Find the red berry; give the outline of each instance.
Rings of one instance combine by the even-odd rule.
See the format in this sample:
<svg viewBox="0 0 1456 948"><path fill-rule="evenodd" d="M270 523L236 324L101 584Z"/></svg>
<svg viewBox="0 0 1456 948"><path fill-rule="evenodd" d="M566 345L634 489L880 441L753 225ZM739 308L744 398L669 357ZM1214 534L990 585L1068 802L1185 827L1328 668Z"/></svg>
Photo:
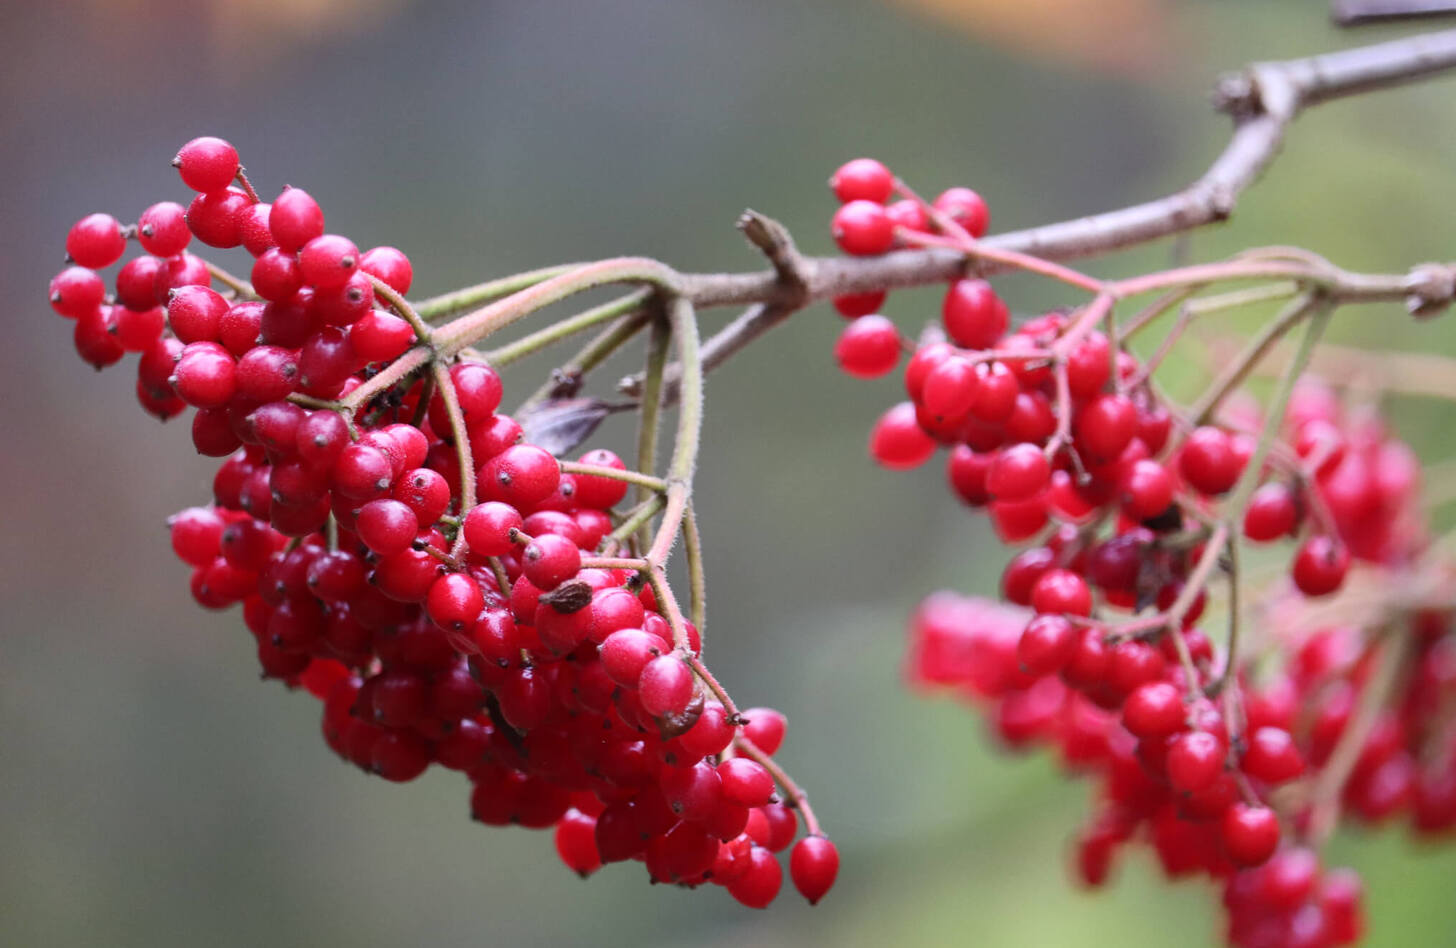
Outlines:
<svg viewBox="0 0 1456 948"><path fill-rule="evenodd" d="M240 169L237 151L232 145L221 139L213 137L199 137L188 142L180 149L172 163L178 170L184 183L193 190L203 193L210 193L226 189L236 177Z"/></svg>
<svg viewBox="0 0 1456 948"><path fill-rule="evenodd" d="M359 269L364 272L377 278L401 295L407 294L412 284L413 272L411 262L403 252L391 246L379 246L366 251L360 258Z"/></svg>
<svg viewBox="0 0 1456 948"><path fill-rule="evenodd" d="M915 406L909 402L901 402L888 410L876 423L870 437L870 453L873 459L885 467L898 470L913 468L925 462L935 451L935 442L920 428L915 416Z"/></svg>
<svg viewBox="0 0 1456 948"><path fill-rule="evenodd" d="M1129 515L1139 520L1153 518L1167 510L1173 501L1174 485L1172 476L1163 465L1150 459L1138 459L1123 474L1122 488L1124 496L1124 508Z"/></svg>
<svg viewBox="0 0 1456 948"><path fill-rule="evenodd" d="M832 302L835 309L843 316L852 319L876 313L880 310L887 296L886 291L871 291L863 293L841 295L833 298Z"/></svg>
<svg viewBox="0 0 1456 948"><path fill-rule="evenodd" d="M968 188L960 187L953 187L941 193L932 203L934 208L954 220L974 238L980 238L988 231L990 219L989 208L978 193Z"/></svg>
<svg viewBox="0 0 1456 948"><path fill-rule="evenodd" d="M728 886L729 893L735 900L750 908L766 908L776 897L782 885L782 868L771 851L760 846L756 846L751 850L748 868Z"/></svg>
<svg viewBox="0 0 1456 948"><path fill-rule="evenodd" d="M1077 446L1093 464L1115 460L1133 439L1137 426L1137 407L1125 396L1114 394L1104 394L1085 405L1077 415L1075 430Z"/></svg>
<svg viewBox="0 0 1456 948"><path fill-rule="evenodd" d="M1243 528L1246 538L1258 542L1267 542L1289 535L1297 525L1298 507L1292 490L1285 484L1278 482L1269 482L1260 486L1252 495L1245 513Z"/></svg>
<svg viewBox="0 0 1456 948"><path fill-rule="evenodd" d="M1224 812L1221 830L1225 850L1235 864L1242 867L1262 866L1274 853L1280 840L1280 830L1277 817L1271 809L1263 806L1235 803Z"/></svg>
<svg viewBox="0 0 1456 948"><path fill-rule="evenodd" d="M323 212L312 196L302 189L289 187L285 189L271 205L268 218L268 227L273 240L283 253L294 254L314 239L323 236L325 223Z"/></svg>
<svg viewBox="0 0 1456 948"><path fill-rule="evenodd" d="M1343 543L1336 539L1321 534L1308 539L1297 552L1291 568L1293 581L1298 589L1307 596L1316 597L1333 593L1342 585L1350 563L1350 553Z"/></svg>
<svg viewBox="0 0 1456 948"><path fill-rule="evenodd" d="M846 253L857 256L863 256L883 254L893 247L895 237L894 228L882 204L864 200L853 200L841 206L834 215L831 226L832 236L840 248Z"/></svg>
<svg viewBox="0 0 1456 948"><path fill-rule="evenodd" d="M139 217L137 227L137 237L144 250L158 257L170 257L180 253L186 248L192 237L187 225L185 208L175 202L166 201L149 206Z"/></svg>
<svg viewBox="0 0 1456 948"><path fill-rule="evenodd" d="M1227 746L1217 735L1204 731L1191 731L1180 734L1173 738L1168 747L1166 757L1166 766L1169 782L1175 789L1190 793L1206 789L1223 772Z"/></svg>
<svg viewBox="0 0 1456 948"><path fill-rule="evenodd" d="M1140 738L1160 738L1174 733L1184 726L1184 708L1178 689L1172 684L1165 682L1150 682L1139 686L1129 694L1122 707L1122 722L1131 733Z"/></svg>
<svg viewBox="0 0 1456 948"><path fill-rule="evenodd" d="M126 241L122 234L119 222L109 214L95 213L81 219L72 226L66 238L67 255L79 266L94 269L104 268L118 261L125 250Z"/></svg>
<svg viewBox="0 0 1456 948"><path fill-rule="evenodd" d="M377 499L363 505L356 516L354 529L360 540L372 551L382 556L404 551L410 547L421 527L413 511L402 502L392 499Z"/></svg>
<svg viewBox="0 0 1456 948"><path fill-rule="evenodd" d="M360 254L354 243L347 238L338 235L324 234L308 241L299 252L299 270L305 284L320 289L328 289L342 285L357 270ZM275 201L273 213L277 213L278 205Z"/></svg>
<svg viewBox="0 0 1456 948"><path fill-rule="evenodd" d="M1247 744L1240 762L1241 768L1253 778L1269 784L1279 784L1298 777L1304 770L1303 760L1291 734L1284 728L1265 726L1255 729L1247 738Z"/></svg>
<svg viewBox="0 0 1456 948"><path fill-rule="evenodd" d="M1235 453L1229 435L1220 429L1209 426L1204 426L1196 429L1190 434L1179 455L1179 469L1185 481L1196 490L1209 495L1221 494L1233 487L1239 476L1242 466Z"/></svg>
<svg viewBox="0 0 1456 948"><path fill-rule="evenodd" d="M1038 578L1031 591L1031 606L1038 613L1087 616L1091 614L1092 602L1091 593L1085 581L1077 574L1065 569L1051 569Z"/></svg>
<svg viewBox="0 0 1456 948"><path fill-rule="evenodd" d="M680 713L686 708L692 697L694 689L693 675L687 664L675 655L667 654L652 660L644 667L638 682L638 693L644 709L656 718Z"/></svg>
<svg viewBox="0 0 1456 948"><path fill-rule="evenodd" d="M1017 645L1017 655L1021 668L1029 675L1039 677L1056 673L1070 661L1077 647L1079 636L1076 628L1071 622L1059 615L1038 615L1032 619L1020 636Z"/></svg>
<svg viewBox="0 0 1456 948"><path fill-rule="evenodd" d="M527 578L542 591L553 589L577 574L581 567L580 551L574 542L564 537L551 534L544 534L534 538L525 548L521 555L522 568Z"/></svg>
<svg viewBox="0 0 1456 948"><path fill-rule="evenodd" d="M106 290L104 281L92 270L79 266L72 266L62 271L51 280L49 287L49 299L53 308L58 314L74 320L96 309L104 301ZM144 299L140 302L154 302L154 300Z"/></svg>
<svg viewBox="0 0 1456 948"><path fill-rule="evenodd" d="M871 378L881 376L893 370L898 362L901 352L901 338L894 324L883 316L866 315L848 324L841 334L835 348L835 356L841 368L849 375L864 378Z"/></svg>
<svg viewBox="0 0 1456 948"><path fill-rule="evenodd" d="M948 335L956 344L966 349L991 349L1009 328L1009 311L987 281L979 279L960 279L950 284L942 304L942 319Z"/></svg>
<svg viewBox="0 0 1456 948"><path fill-rule="evenodd" d="M891 195L895 182L894 175L885 165L875 159L859 158L845 163L832 176L829 183L837 198L843 203L856 200L864 200L883 204Z"/></svg>
<svg viewBox="0 0 1456 948"><path fill-rule="evenodd" d="M821 836L808 836L801 839L795 844L790 857L790 876L797 890L812 905L817 904L834 884L839 866L839 859L836 847L831 841Z"/></svg>
<svg viewBox="0 0 1456 948"><path fill-rule="evenodd" d="M1044 451L1035 444L1021 443L1004 448L993 457L986 476L986 487L989 494L999 500L1013 501L1024 500L1040 494L1046 487L1050 477L1051 470Z"/></svg>

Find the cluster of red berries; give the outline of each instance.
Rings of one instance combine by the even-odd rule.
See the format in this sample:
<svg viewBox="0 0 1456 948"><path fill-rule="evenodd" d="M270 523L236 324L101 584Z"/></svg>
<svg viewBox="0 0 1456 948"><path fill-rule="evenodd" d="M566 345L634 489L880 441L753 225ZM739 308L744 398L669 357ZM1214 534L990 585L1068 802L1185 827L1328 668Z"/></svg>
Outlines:
<svg viewBox="0 0 1456 948"><path fill-rule="evenodd" d="M610 450L589 451L580 461L609 473L570 474L499 408L503 384L490 365L459 361L443 379L454 405L416 373L356 404L341 402L413 346L417 329L388 303L409 290L412 271L406 255L388 246L362 252L346 237L325 233L323 211L305 191L290 187L270 204L257 201L231 144L202 137L184 145L173 164L197 195L189 205L156 203L128 228L105 213L85 217L67 235L71 265L51 282L51 305L76 323L76 349L97 368L139 351L138 397L146 410L165 419L194 406L192 437L199 454L221 458L210 505L183 510L170 520L172 548L192 568L191 593L209 610L240 604L265 676L303 687L323 702L323 738L342 758L391 781L411 781L435 763L469 777L473 818L488 824L554 829L559 858L583 877L608 862L641 859L653 881L693 886L712 880L745 905L764 908L783 884L777 853L790 847L791 881L812 904L832 887L839 862L834 845L819 834L798 838L794 798L782 795L767 764L784 739L785 719L771 709L753 709L734 720L693 671L702 644L691 622L674 631L641 572L586 564L617 526L612 513L630 486L608 472L626 467ZM250 285L215 291L213 269L186 249L193 238L215 248L245 247L254 257ZM461 436L467 440L480 502L462 504ZM111 296L97 270L119 262L131 238L147 252L122 265Z"/></svg>
<svg viewBox="0 0 1456 948"><path fill-rule="evenodd" d="M942 592L926 600L912 626L912 679L956 688L988 707L997 735L1011 747L1052 744L1070 769L1098 780L1098 808L1077 845L1077 874L1090 886L1106 880L1116 850L1133 838L1150 841L1170 878L1199 873L1224 881L1231 943L1247 948L1322 948L1354 942L1362 928L1358 880L1347 869L1321 874L1316 850L1334 806L1372 823L1407 809L1422 832L1456 828L1456 733L1449 710L1456 690L1456 650L1448 616L1406 611L1384 627L1410 642L1409 679L1372 725L1357 720L1360 697L1376 685L1378 658L1394 646L1356 626L1299 629L1307 599L1339 591L1355 558L1395 569L1413 562L1427 540L1418 500L1419 464L1409 446L1390 436L1371 413L1345 412L1331 389L1308 380L1297 386L1255 483L1243 480L1264 425L1256 410L1230 404L1213 424L1182 423L1157 396L1136 356L1112 345L1089 310L1039 315L1013 328L1008 308L984 279L957 279L945 292L940 323L913 343L880 314L884 293L839 298L834 305L849 321L834 351L844 372L863 379L888 375L910 351L903 378L909 399L891 408L873 428L869 453L886 468L912 469L947 447L949 487L963 503L986 512L1004 542L1037 541L1009 561L1001 584L1008 607ZM1229 521L1252 543L1297 540L1280 615L1263 635L1262 663L1218 649L1197 626L1210 576L1223 569L1233 527L1214 528ZM841 202L832 231L846 253L877 254L936 230L934 210L953 214L972 239L982 236L987 216L974 193L955 188L927 208L913 199L884 204L900 186L883 164L861 158L842 167L830 182ZM1314 793L1328 767L1335 769L1331 802Z"/></svg>

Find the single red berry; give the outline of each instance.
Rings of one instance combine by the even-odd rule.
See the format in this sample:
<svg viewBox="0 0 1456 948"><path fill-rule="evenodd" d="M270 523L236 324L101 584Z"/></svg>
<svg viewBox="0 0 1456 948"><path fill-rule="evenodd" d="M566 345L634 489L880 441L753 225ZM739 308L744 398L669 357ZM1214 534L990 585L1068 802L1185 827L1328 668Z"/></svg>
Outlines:
<svg viewBox="0 0 1456 948"><path fill-rule="evenodd" d="M357 271L360 254L355 244L346 237L330 234L325 234L309 240L299 251L299 270L306 285L321 289L327 289L340 286ZM278 209L278 202L274 203L274 215Z"/></svg>
<svg viewBox="0 0 1456 948"><path fill-rule="evenodd" d="M54 310L60 315L74 319L93 311L103 303L106 291L105 284L99 275L90 269L79 266L70 266L51 279L49 287L49 300Z"/></svg>
<svg viewBox="0 0 1456 948"><path fill-rule="evenodd" d="M654 659L644 667L638 682L638 693L644 709L655 717L679 714L686 708L693 695L694 687L693 675L687 664L675 655L668 654Z"/></svg>
<svg viewBox="0 0 1456 948"><path fill-rule="evenodd" d="M1052 569L1043 574L1036 582L1031 591L1031 607L1038 613L1086 616L1091 615L1092 601L1091 592L1081 576L1067 569Z"/></svg>
<svg viewBox="0 0 1456 948"><path fill-rule="evenodd" d="M229 188L220 191L198 195L188 206L185 217L188 228L199 241L212 247L227 248L239 246L242 241L242 222L251 202L245 193L235 188Z"/></svg>
<svg viewBox="0 0 1456 948"><path fill-rule="evenodd" d="M1173 501L1174 489L1173 477L1163 465L1151 459L1140 459L1133 462L1123 473L1122 487L1124 498L1124 508L1128 514L1138 520L1153 518L1166 511Z"/></svg>
<svg viewBox="0 0 1456 948"><path fill-rule="evenodd" d="M399 500L381 498L367 503L360 507L356 517L354 530L362 543L375 553L386 556L409 549L421 527L413 511Z"/></svg>
<svg viewBox="0 0 1456 948"><path fill-rule="evenodd" d="M240 169L237 151L230 143L216 137L198 137L182 146L171 164L178 169L184 183L193 190L203 193L210 193L226 189L236 177Z"/></svg>
<svg viewBox="0 0 1456 948"><path fill-rule="evenodd" d="M1171 683L1156 681L1140 685L1127 696L1122 709L1122 723L1134 735L1141 738L1160 738L1173 734L1184 726L1184 707L1177 687Z"/></svg>
<svg viewBox="0 0 1456 948"><path fill-rule="evenodd" d="M1009 312L1005 304L996 294L988 282L980 279L961 279L950 283L942 304L942 319L948 335L957 345L970 349L991 349L1007 331L1009 324Z"/></svg>
<svg viewBox="0 0 1456 948"><path fill-rule="evenodd" d="M1277 817L1272 810L1264 806L1235 803L1224 812L1221 829L1225 851L1237 866L1248 867L1262 865L1274 854L1280 839L1280 830Z"/></svg>
<svg viewBox="0 0 1456 948"><path fill-rule="evenodd" d="M1087 403L1077 415L1075 429L1077 446L1092 463L1111 461L1119 457L1136 434L1137 422L1137 409L1129 398L1117 394L1103 394Z"/></svg>
<svg viewBox="0 0 1456 948"><path fill-rule="evenodd" d="M742 727L743 735L766 754L773 755L780 749L786 734L787 723L783 714L771 708L757 707L744 710L742 715L746 722Z"/></svg>
<svg viewBox="0 0 1456 948"><path fill-rule="evenodd" d="M1209 495L1221 494L1231 489L1238 479L1242 466L1235 453L1229 435L1222 430L1211 426L1204 426L1194 430L1188 437L1179 455L1179 469L1184 480L1196 490Z"/></svg>
<svg viewBox="0 0 1456 948"><path fill-rule="evenodd" d="M559 857L566 866L584 879L602 866L602 860L597 848L595 834L597 819L573 808L568 810L557 824L554 839L556 849Z"/></svg>
<svg viewBox="0 0 1456 948"><path fill-rule="evenodd" d="M846 325L836 344L835 355L840 367L849 375L864 378L879 377L892 371L898 362L902 350L899 332L890 319L877 315L866 315Z"/></svg>
<svg viewBox="0 0 1456 948"><path fill-rule="evenodd" d="M934 208L954 220L974 238L983 237L989 228L990 215L988 206L978 193L968 188L960 187L953 187L941 193L931 204Z"/></svg>
<svg viewBox="0 0 1456 948"><path fill-rule="evenodd" d="M537 445L519 444L507 448L484 464L479 479L484 493L494 499L502 500L519 509L528 509L552 495L559 485L561 476L559 464L553 456Z"/></svg>
<svg viewBox="0 0 1456 948"><path fill-rule="evenodd" d="M272 204L259 202L250 205L242 211L238 218L239 236L243 246L255 258L277 245L268 226Z"/></svg>
<svg viewBox="0 0 1456 948"><path fill-rule="evenodd" d="M125 250L126 240L122 234L120 224L111 214L95 213L78 220L71 228L66 239L67 254L79 266L94 269L104 268L118 261Z"/></svg>
<svg viewBox="0 0 1456 948"><path fill-rule="evenodd" d="M1270 726L1256 728L1247 738L1247 743L1239 766L1250 776L1267 784L1279 784L1300 776L1304 771L1304 762L1291 734L1283 728Z"/></svg>
<svg viewBox="0 0 1456 948"><path fill-rule="evenodd" d="M524 520L518 510L509 504L496 501L490 501L476 506L467 512L462 528L465 533L466 541L472 553L481 556L500 556L512 552L517 546L511 538L511 531L521 529Z"/></svg>
<svg viewBox="0 0 1456 948"><path fill-rule="evenodd" d="M871 291L863 293L841 295L833 298L832 303L835 309L844 317L852 319L879 312L887 296L886 291Z"/></svg>
<svg viewBox="0 0 1456 948"><path fill-rule="evenodd" d="M782 885L782 868L770 850L757 845L751 850L749 867L727 887L734 900L750 908L766 908L776 897Z"/></svg>
<svg viewBox="0 0 1456 948"><path fill-rule="evenodd" d="M894 243L894 226L888 217L883 205L865 200L854 200L841 206L834 215L831 226L831 233L838 246L846 253L857 256L866 256L882 254L890 250Z"/></svg>
<svg viewBox="0 0 1456 948"><path fill-rule="evenodd" d="M1260 486L1253 494L1246 509L1243 526L1245 537L1256 542L1267 542L1289 535L1298 523L1298 508L1293 490L1284 483L1271 481Z"/></svg>
<svg viewBox="0 0 1456 948"><path fill-rule="evenodd" d="M774 793L775 785L773 778L761 764L746 758L734 757L720 763L716 769L722 781L722 790L724 798L745 807L757 807L769 803Z"/></svg>
<svg viewBox="0 0 1456 948"><path fill-rule="evenodd" d="M795 844L790 857L790 875L795 887L811 905L817 904L832 887L836 879L839 863L837 849L831 841L824 837L815 835L802 838Z"/></svg>
<svg viewBox="0 0 1456 948"><path fill-rule="evenodd" d="M144 250L158 257L170 257L182 252L193 237L187 226L185 207L175 202L166 201L151 205L139 216L137 227L137 237Z"/></svg>
<svg viewBox="0 0 1456 948"><path fill-rule="evenodd" d="M1077 647L1079 636L1076 627L1061 615L1036 615L1022 633L1017 644L1017 657L1022 670L1035 678L1056 673L1070 661Z"/></svg>
<svg viewBox="0 0 1456 948"><path fill-rule="evenodd" d="M399 249L389 246L379 246L366 251L360 258L359 269L365 273L376 277L401 295L407 294L412 284L413 272L409 258Z"/></svg>
<svg viewBox="0 0 1456 948"><path fill-rule="evenodd" d="M850 161L841 166L830 179L830 186L839 200L844 203L856 200L864 200L882 204L888 200L892 193L895 181L893 173L881 162L870 158L858 158Z"/></svg>
<svg viewBox="0 0 1456 948"><path fill-rule="evenodd" d="M1025 500L1040 494L1046 487L1050 477L1051 469L1043 449L1034 444L1020 443L1002 449L995 454L986 475L986 488L990 495L999 500L1014 501Z"/></svg>
<svg viewBox="0 0 1456 948"><path fill-rule="evenodd" d="M323 235L325 223L324 215L317 202L305 191L299 188L287 187L272 204L268 219L268 227L272 237L281 251L291 254L296 253L312 240Z"/></svg>
<svg viewBox="0 0 1456 948"><path fill-rule="evenodd" d="M931 416L959 420L972 410L979 392L978 366L970 360L959 355L951 355L941 361L925 375L918 401Z"/></svg>
<svg viewBox="0 0 1456 948"><path fill-rule="evenodd" d="M1166 766L1169 782L1175 789L1190 793L1202 790L1212 784L1223 771L1227 748L1226 743L1216 735L1205 731L1191 731L1176 735L1169 744L1166 755Z"/></svg>
<svg viewBox="0 0 1456 948"><path fill-rule="evenodd" d="M414 330L406 320L380 309L372 309L351 326L350 337L356 353L366 362L380 362L392 360L406 351L415 339Z"/></svg>
<svg viewBox="0 0 1456 948"><path fill-rule="evenodd" d="M920 427L916 420L914 405L909 402L901 402L888 410L878 421L872 431L870 439L870 454L880 465L898 470L914 468L925 462L934 452L936 444Z"/></svg>
<svg viewBox="0 0 1456 948"><path fill-rule="evenodd" d="M524 574L532 583L543 591L553 589L577 574L581 567L581 552L574 542L564 537L551 534L543 534L532 539L521 554L521 563Z"/></svg>
<svg viewBox="0 0 1456 948"><path fill-rule="evenodd" d="M426 601L426 612L435 624L446 630L459 632L472 627L484 607L483 594L477 581L465 573L447 573L434 580L429 589ZM398 503L391 501L383 501L383 503Z"/></svg>
<svg viewBox="0 0 1456 948"><path fill-rule="evenodd" d="M1291 568L1293 581L1298 589L1307 596L1315 597L1329 594L1338 590L1343 583L1350 564L1350 554L1348 549L1340 540L1322 535L1309 537L1297 552Z"/></svg>

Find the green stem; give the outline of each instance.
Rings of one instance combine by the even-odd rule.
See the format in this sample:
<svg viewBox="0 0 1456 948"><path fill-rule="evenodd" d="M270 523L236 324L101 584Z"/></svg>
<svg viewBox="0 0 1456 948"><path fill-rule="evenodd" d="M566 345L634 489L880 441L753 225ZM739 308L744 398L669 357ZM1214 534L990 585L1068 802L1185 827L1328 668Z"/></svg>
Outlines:
<svg viewBox="0 0 1456 948"><path fill-rule="evenodd" d="M592 339L569 361L562 366L525 401L523 408L537 404L551 397L560 378L579 380L603 362L645 327L652 318L652 311L648 306L622 318Z"/></svg>
<svg viewBox="0 0 1456 948"><path fill-rule="evenodd" d="M665 506L665 500L661 494L652 494L648 500L638 504L628 513L624 519L599 545L604 554L612 551L645 524L650 522Z"/></svg>
<svg viewBox="0 0 1456 948"><path fill-rule="evenodd" d="M425 320L434 321L472 309L487 303L513 294L548 279L579 268L582 264L567 264L520 273L475 285L427 299L415 305L415 310Z"/></svg>
<svg viewBox="0 0 1456 948"><path fill-rule="evenodd" d="M562 460L558 462L563 473L592 476L624 481L659 493L667 491L667 482L660 478L631 470L625 470L573 461Z"/></svg>
<svg viewBox="0 0 1456 948"><path fill-rule="evenodd" d="M665 317L653 321L648 341L643 396L640 404L637 452L637 470L648 474L655 469L658 432L661 409L663 377L668 355L668 343L672 325ZM650 545L651 536L644 523L640 544L644 550ZM649 492L647 488L639 486L637 493L639 501L647 499Z"/></svg>
<svg viewBox="0 0 1456 948"><path fill-rule="evenodd" d="M1224 510L1225 523L1241 523L1244 509L1263 476L1263 468L1274 439L1280 431L1291 394L1299 377L1307 366L1318 342L1328 324L1333 308L1331 303L1322 296L1314 298L1300 306L1299 310L1313 309L1313 316L1290 363L1286 366L1264 418L1264 426L1256 446Z"/></svg>
<svg viewBox="0 0 1456 948"><path fill-rule="evenodd" d="M449 419L451 436L454 440L460 471L460 500L459 513L463 517L475 506L476 494L476 476L467 429L454 384L447 367L443 362L435 361L432 366L433 375ZM450 554L458 560L463 554L466 546L463 528L458 533Z"/></svg>
<svg viewBox="0 0 1456 948"><path fill-rule="evenodd" d="M1292 301L1272 320L1265 324L1190 410L1188 416L1192 425L1201 425L1209 420L1225 398L1242 383L1253 369L1285 334L1315 308L1319 298L1316 293L1306 292Z"/></svg>
<svg viewBox="0 0 1456 948"><path fill-rule="evenodd" d="M553 324L482 355L485 362L497 367L509 364L601 323L622 316L627 316L642 310L652 295L652 290L640 290Z"/></svg>
<svg viewBox="0 0 1456 948"><path fill-rule="evenodd" d="M352 414L374 397L390 388L432 361L434 354L427 346L416 346L403 354L372 378L362 384L330 407Z"/></svg>
<svg viewBox="0 0 1456 948"><path fill-rule="evenodd" d="M684 552L687 564L690 588L690 610L694 625L698 628L700 636L706 637L706 587L701 536L693 507L688 505L684 518Z"/></svg>
<svg viewBox="0 0 1456 948"><path fill-rule="evenodd" d="M661 565L666 561L686 513L701 435L703 395L700 343L694 308L685 297L677 297L668 302L668 316L673 334L676 338L681 375L679 389L678 426L667 478L667 505L662 522L646 556L653 563Z"/></svg>
<svg viewBox="0 0 1456 948"><path fill-rule="evenodd" d="M619 283L646 283L670 291L675 289L678 279L677 272L659 262L645 258L624 257L610 259L586 265L543 281L457 318L432 332L432 341L443 359L450 359L461 349L487 337L496 331L538 310L597 287Z"/></svg>

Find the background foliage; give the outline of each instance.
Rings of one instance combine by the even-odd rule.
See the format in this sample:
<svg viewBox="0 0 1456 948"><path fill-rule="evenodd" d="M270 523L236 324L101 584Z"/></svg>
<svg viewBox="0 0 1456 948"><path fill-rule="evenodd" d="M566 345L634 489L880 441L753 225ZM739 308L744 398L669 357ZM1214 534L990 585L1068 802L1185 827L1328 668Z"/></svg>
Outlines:
<svg viewBox="0 0 1456 948"><path fill-rule="evenodd" d="M1165 887L1140 853L1105 895L1085 896L1059 870L1086 791L1055 778L1050 761L1000 759L966 708L906 693L899 676L905 616L923 593L942 586L989 592L1004 557L940 487L939 465L897 476L869 465L863 437L898 383L854 383L833 371L831 348L840 321L825 306L806 311L712 380L698 504L707 542L713 667L741 701L778 705L792 721L783 759L809 789L844 858L840 884L819 910L787 897L765 915L742 910L721 894L647 890L640 867L612 867L586 885L557 865L548 836L469 824L465 782L436 772L406 789L362 779L323 748L313 702L258 683L239 617L197 611L159 525L166 514L206 496L205 464L183 461L186 430L145 421L131 402L129 373L83 374L70 354L69 327L48 312L43 295L70 221L94 209L131 217L154 199L185 195L166 163L179 143L204 132L232 138L262 191L301 184L321 199L333 229L409 251L422 294L538 265L639 251L688 270L759 266L730 225L747 204L784 220L809 252L828 251L826 175L846 157L876 155L926 192L963 182L987 194L1000 230L1093 212L1164 192L1198 175L1222 142L1226 126L1203 107L1214 75L1249 60L1300 55L1380 37L1334 32L1319 3L1117 1L1093 24L1069 2L615 0L609 4L380 0L10 1L0 13L0 207L5 208L0 283L10 307L0 366L6 412L0 470L6 540L0 552L0 943L20 945L355 945L608 942L651 944L947 944L1159 944L1174 925L1187 945L1219 943L1207 886ZM1273 174L1246 196L1232 226L1099 263L1099 274L1165 264L1178 252L1206 259L1262 242L1300 243L1354 268L1399 270L1456 246L1456 101L1450 80L1320 108L1300 120ZM1398 832L1341 838L1336 851L1366 869L1375 944L1443 944L1456 921L1456 851L1418 848ZM1411 327L1394 307L1342 314L1334 339L1456 352L1451 323ZM1396 422L1429 461L1454 454L1440 405L1400 403ZM888 314L915 328L936 313L933 292L894 296ZM1058 303L1043 287L1002 283L1019 313ZM527 392L550 364L537 360L507 375L508 392ZM1203 371L1196 358L1169 368L1175 390Z"/></svg>

